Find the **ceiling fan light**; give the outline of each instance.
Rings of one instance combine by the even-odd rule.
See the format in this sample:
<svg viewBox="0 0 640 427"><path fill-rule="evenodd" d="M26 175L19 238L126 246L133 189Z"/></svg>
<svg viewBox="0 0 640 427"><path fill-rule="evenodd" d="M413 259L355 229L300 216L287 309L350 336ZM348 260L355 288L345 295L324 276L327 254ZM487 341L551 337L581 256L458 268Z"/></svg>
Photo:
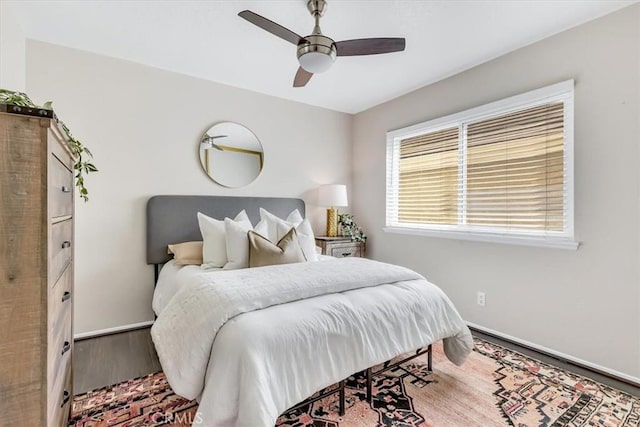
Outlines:
<svg viewBox="0 0 640 427"><path fill-rule="evenodd" d="M305 37L303 41L298 45L297 56L301 67L308 72L313 74L325 72L331 67L337 55L337 52L334 41L332 39L321 34L313 34Z"/></svg>
<svg viewBox="0 0 640 427"><path fill-rule="evenodd" d="M316 52L309 52L304 54L299 57L299 62L302 68L311 73L315 74L324 72L330 69L335 59L330 56L324 53Z"/></svg>

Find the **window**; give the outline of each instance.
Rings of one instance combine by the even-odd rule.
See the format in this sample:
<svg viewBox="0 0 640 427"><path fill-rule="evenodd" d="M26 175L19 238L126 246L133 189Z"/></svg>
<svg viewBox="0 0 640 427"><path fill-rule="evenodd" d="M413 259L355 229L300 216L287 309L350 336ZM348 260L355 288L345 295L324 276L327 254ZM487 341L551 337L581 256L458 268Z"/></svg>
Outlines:
<svg viewBox="0 0 640 427"><path fill-rule="evenodd" d="M565 82L452 115L387 133L387 180L386 231L424 234L465 239L572 248L576 248L573 231L573 80Z"/></svg>

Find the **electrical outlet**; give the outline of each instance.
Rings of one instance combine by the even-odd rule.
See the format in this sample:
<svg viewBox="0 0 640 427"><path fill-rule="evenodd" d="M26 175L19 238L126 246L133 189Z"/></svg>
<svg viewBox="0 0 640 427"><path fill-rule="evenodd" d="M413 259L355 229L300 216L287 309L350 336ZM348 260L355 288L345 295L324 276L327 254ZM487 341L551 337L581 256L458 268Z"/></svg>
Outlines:
<svg viewBox="0 0 640 427"><path fill-rule="evenodd" d="M484 292L477 291L477 305L484 307L486 306L486 296Z"/></svg>

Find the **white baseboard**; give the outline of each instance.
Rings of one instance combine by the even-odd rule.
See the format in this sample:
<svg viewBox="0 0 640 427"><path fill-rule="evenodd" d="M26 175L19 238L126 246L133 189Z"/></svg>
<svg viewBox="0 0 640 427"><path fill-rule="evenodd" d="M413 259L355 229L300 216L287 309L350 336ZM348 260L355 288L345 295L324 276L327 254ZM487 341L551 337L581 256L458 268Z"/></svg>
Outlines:
<svg viewBox="0 0 640 427"><path fill-rule="evenodd" d="M545 353L590 369L604 373L613 377L616 377L640 387L640 378L611 369L570 355L565 354L549 348L524 340L475 324L467 321L467 325L472 328L504 339L541 352L541 353Z"/></svg>
<svg viewBox="0 0 640 427"><path fill-rule="evenodd" d="M126 331L144 328L152 325L155 321L147 321L143 322L134 324L124 325L116 327L99 330L92 331L80 333L74 335L74 340L79 340L84 339Z"/></svg>

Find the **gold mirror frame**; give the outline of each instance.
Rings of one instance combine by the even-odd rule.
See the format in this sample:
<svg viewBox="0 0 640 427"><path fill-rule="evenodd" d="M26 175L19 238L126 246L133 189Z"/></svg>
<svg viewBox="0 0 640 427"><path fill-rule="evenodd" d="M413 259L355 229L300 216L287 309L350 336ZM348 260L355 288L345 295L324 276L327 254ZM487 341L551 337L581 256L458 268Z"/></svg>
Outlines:
<svg viewBox="0 0 640 427"><path fill-rule="evenodd" d="M199 159L203 170L209 178L218 184L230 188L239 188L250 184L261 174L264 164L264 153L261 142L251 130L240 124L232 122L219 122L207 129L200 138L198 148Z"/></svg>

